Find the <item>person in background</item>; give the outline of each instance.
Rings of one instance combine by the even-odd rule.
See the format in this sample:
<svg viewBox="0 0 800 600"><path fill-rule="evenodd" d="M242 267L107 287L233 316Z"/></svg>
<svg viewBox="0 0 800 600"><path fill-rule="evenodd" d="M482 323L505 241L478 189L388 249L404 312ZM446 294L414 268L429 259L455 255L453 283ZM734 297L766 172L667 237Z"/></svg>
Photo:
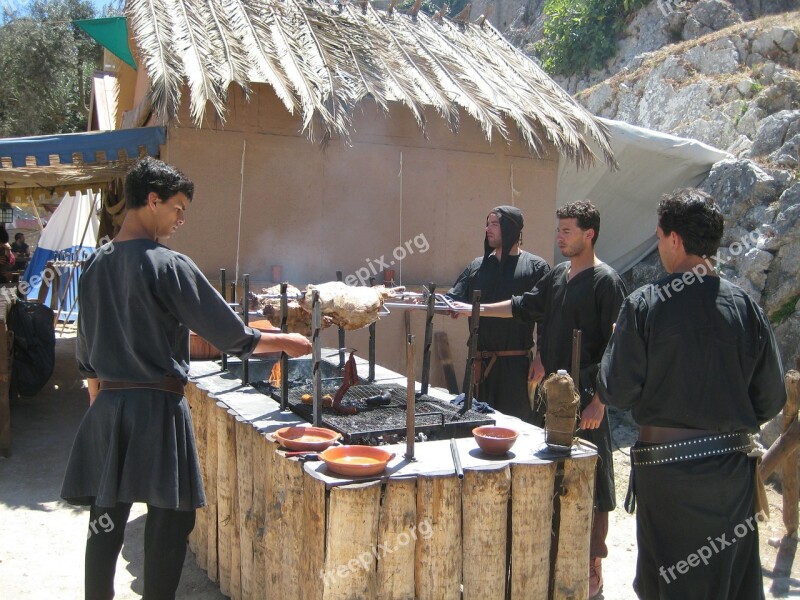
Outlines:
<svg viewBox="0 0 800 600"><path fill-rule="evenodd" d="M88 382L89 408L80 424L69 459L60 496L70 503L90 506L85 559L85 599L102 600L113 598L115 568L132 502L145 502L148 509L144 538L144 599L174 599L185 557L187 538L195 523L195 510L206 504L189 408L183 390L189 374L189 329L193 330L220 349L243 359L258 353L284 351L293 357L310 352L310 341L298 334L265 334L244 325L191 260L161 244L184 224L195 185L175 168L149 156L136 162L127 175L125 185L127 213L118 235L89 258L79 281L80 314L78 319L77 366Z"/></svg>
<svg viewBox="0 0 800 600"><path fill-rule="evenodd" d="M0 283L8 283L12 281L11 271L15 269L16 258L9 244L9 234L5 228L5 224L0 225Z"/></svg>
<svg viewBox="0 0 800 600"><path fill-rule="evenodd" d="M626 509L636 510L638 556L634 588L639 598L669 600L764 599L757 521L765 517L756 501L759 482L748 436L780 411L786 399L782 367L773 332L765 313L741 288L718 276L709 258L717 253L723 234L723 215L713 199L700 189L683 189L664 197L658 207L658 249L667 277L642 287L626 298L601 364L598 387L601 402L631 411L640 428L638 440L631 452L632 472Z"/></svg>
<svg viewBox="0 0 800 600"><path fill-rule="evenodd" d="M25 240L24 233L19 232L14 235L14 242L10 245L10 249L14 255L16 260L15 268L19 271L24 271L30 259L30 254L29 247Z"/></svg>
<svg viewBox="0 0 800 600"><path fill-rule="evenodd" d="M616 505L610 425L607 414L595 391L600 362L612 332L614 320L625 296L625 286L615 270L597 258L594 249L600 229L600 213L590 201L576 201L557 209L557 245L568 261L556 265L531 291L505 302L483 306L485 316L512 317L528 322L541 322L541 345L535 356L531 377L535 382L561 369L571 371L573 330L578 328L582 333L579 382L575 382L579 392L581 410L578 436L597 446L598 454L595 489L595 502L590 543L589 598L602 592L602 559L609 555L606 542L609 514ZM533 424L544 426L544 406L538 405Z"/></svg>
<svg viewBox="0 0 800 600"><path fill-rule="evenodd" d="M481 290L482 302L495 302L508 299L531 289L551 268L542 258L520 249L521 233L524 223L522 211L512 206L498 206L488 214L485 227L484 255L473 260L464 270L447 294L450 298L465 307L471 306L473 290ZM481 368L476 370L479 400L506 414L530 421L532 417L527 384L533 344L534 323L519 323L481 316L478 333L478 353L476 362Z"/></svg>

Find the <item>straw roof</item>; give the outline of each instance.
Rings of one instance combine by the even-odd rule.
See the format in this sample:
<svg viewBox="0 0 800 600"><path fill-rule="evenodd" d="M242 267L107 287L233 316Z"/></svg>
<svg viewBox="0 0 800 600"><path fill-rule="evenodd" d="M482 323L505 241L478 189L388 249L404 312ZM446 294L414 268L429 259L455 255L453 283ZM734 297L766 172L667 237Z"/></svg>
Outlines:
<svg viewBox="0 0 800 600"><path fill-rule="evenodd" d="M595 140L605 161L613 164L607 129L551 80L532 60L510 44L482 15L476 22L469 19L469 6L452 20L440 13L431 18L419 10L420 0L407 14L394 10L395 0L384 10L375 9L368 0L330 4L316 0L128 0L127 11L139 53L151 81L151 99L155 113L164 124L176 118L184 82L188 85L191 118L199 127L209 103L221 120L225 118L227 89L234 82L248 92L250 82L268 82L289 112L300 114L303 130L313 139L326 140L335 135L348 140L353 110L360 101L369 98L387 112L391 101L404 104L425 131L424 107L432 107L456 132L462 111L479 123L488 141L496 134L509 142L514 134L508 129L515 126L520 138L534 154L541 155L549 143L580 166L595 162L588 141Z"/></svg>

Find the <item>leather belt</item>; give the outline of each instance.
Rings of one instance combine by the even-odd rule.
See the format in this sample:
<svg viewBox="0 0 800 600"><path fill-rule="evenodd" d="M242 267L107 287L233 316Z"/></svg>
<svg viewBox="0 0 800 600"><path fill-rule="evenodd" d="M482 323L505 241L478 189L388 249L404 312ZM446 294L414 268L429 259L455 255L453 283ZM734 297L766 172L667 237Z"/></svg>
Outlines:
<svg viewBox="0 0 800 600"><path fill-rule="evenodd" d="M712 436L718 434L718 431L682 428L662 427L641 425L639 431L638 440L642 442L649 443L660 444L677 441L707 436Z"/></svg>
<svg viewBox="0 0 800 600"><path fill-rule="evenodd" d="M640 466L660 465L710 457L740 451L749 451L751 447L751 436L743 431L733 433L723 433L642 447L635 447L631 449L631 460L633 465Z"/></svg>
<svg viewBox="0 0 800 600"><path fill-rule="evenodd" d="M480 351L476 352L476 359L481 359L474 362L475 374L474 380L478 383L484 380L489 374L495 362L498 357L525 356L530 356L530 350L503 350L501 351ZM484 369L482 361L489 358L489 362Z"/></svg>
<svg viewBox="0 0 800 600"><path fill-rule="evenodd" d="M184 396L184 382L176 377L167 376L157 382L143 382L121 381L99 380L99 387L100 391L107 390L134 389L153 389L178 394Z"/></svg>

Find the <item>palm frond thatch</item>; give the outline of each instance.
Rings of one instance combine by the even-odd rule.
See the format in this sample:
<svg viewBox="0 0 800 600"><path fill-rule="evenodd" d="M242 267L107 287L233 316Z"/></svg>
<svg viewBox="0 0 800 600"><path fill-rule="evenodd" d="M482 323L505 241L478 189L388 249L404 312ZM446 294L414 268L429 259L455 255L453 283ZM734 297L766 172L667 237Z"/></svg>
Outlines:
<svg viewBox="0 0 800 600"><path fill-rule="evenodd" d="M128 10L139 51L152 83L151 97L156 113L166 121L176 117L183 83L188 84L191 119L199 126L209 102L218 116L224 120L227 89L234 82L247 91L249 82L268 82L289 112L299 112L304 132L316 139L315 123L322 123L322 140L335 135L347 140L351 127L351 116L358 103L369 98L386 112L391 101L405 104L425 132L425 107L431 107L456 131L462 111L480 125L488 141L496 134L510 142L513 128L532 152L540 155L551 145L579 166L591 165L596 158L589 143L596 145L605 161L614 165L607 129L561 89L531 60L505 40L488 22L469 23L466 13L459 19L433 18L412 9L410 14L374 9L368 1L330 4L325 0L130 0Z"/></svg>

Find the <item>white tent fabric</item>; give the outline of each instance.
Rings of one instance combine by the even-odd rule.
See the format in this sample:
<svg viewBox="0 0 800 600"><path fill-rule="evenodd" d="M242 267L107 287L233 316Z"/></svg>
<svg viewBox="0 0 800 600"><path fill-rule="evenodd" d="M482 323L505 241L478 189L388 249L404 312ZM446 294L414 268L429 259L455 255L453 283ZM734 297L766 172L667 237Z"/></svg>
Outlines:
<svg viewBox="0 0 800 600"><path fill-rule="evenodd" d="M48 261L54 261L54 269L58 270L60 285L57 299L50 298L51 292L45 301L52 307L61 309L64 318L74 318L77 314L77 282L80 272L77 262L86 258L95 250L99 225L97 211L101 198L100 192L88 191L65 194L56 210L51 217L41 234L38 245L22 278L28 284L27 297L37 298L42 281L52 280L54 274L45 272Z"/></svg>
<svg viewBox="0 0 800 600"><path fill-rule="evenodd" d="M658 244L654 233L656 226L656 207L663 194L678 188L696 186L704 180L713 164L732 155L695 140L681 138L611 120L601 119L611 130L613 151L620 170L614 171L604 164L578 171L571 161L560 160L557 197L557 207L576 200L591 199L601 214L601 225L596 250L598 257L622 274L652 251ZM564 259L556 246L554 255L557 262Z"/></svg>

